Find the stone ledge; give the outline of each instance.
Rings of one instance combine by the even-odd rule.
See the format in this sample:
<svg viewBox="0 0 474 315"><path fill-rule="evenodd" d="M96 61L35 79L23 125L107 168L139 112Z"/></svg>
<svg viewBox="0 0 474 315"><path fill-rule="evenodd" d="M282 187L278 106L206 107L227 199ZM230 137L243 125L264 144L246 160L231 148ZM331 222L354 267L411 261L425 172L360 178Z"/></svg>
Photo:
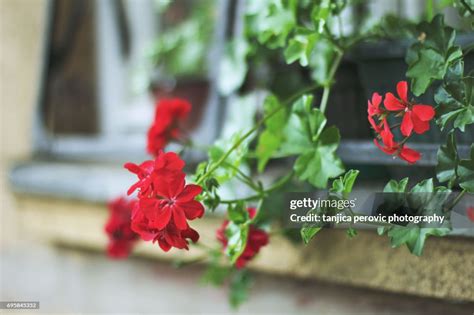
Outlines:
<svg viewBox="0 0 474 315"><path fill-rule="evenodd" d="M474 274L474 250L474 241L469 238L428 238L423 257L417 257L410 254L406 248L391 249L387 237L380 237L373 232L362 230L354 240L349 240L341 230L323 230L308 247L294 244L282 237L274 236L270 245L264 248L258 258L251 264L251 268L269 273L291 276L304 279L317 279L331 282L394 292L459 301L474 301L474 283L470 275ZM23 231L35 234L39 240L46 241L67 246L101 250L105 247L106 239L103 229L107 214L105 207L99 204L33 197L16 196ZM173 250L166 254L149 243L141 243L137 248L134 255L168 260L175 258L191 259L200 255L202 250L193 247L189 252ZM220 223L220 219L212 217L194 221L192 226L200 232L202 243L209 245L215 244L215 231Z"/></svg>

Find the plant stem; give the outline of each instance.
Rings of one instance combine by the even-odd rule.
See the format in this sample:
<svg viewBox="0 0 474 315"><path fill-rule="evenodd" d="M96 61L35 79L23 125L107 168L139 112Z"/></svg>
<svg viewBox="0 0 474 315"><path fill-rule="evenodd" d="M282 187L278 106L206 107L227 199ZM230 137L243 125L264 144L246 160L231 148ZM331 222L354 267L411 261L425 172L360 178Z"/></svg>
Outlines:
<svg viewBox="0 0 474 315"><path fill-rule="evenodd" d="M460 0L461 4L465 7L465 9L471 13L472 14L474 14L474 9L471 8L469 4L467 4L465 0Z"/></svg>
<svg viewBox="0 0 474 315"><path fill-rule="evenodd" d="M256 131L257 131L264 122L273 116L286 106L282 106L277 108L264 117L254 125L254 127L247 132L215 163L211 167L196 183L196 186L200 184L222 164L232 152L236 149L250 136ZM294 94L284 101L282 105L287 105L300 96L317 88L320 85L313 85L303 89Z"/></svg>
<svg viewBox="0 0 474 315"><path fill-rule="evenodd" d="M326 109L332 84L333 84L333 79L341 61L342 61L343 53L339 51L336 52L336 57L331 67L328 75L328 79L324 87L323 93L320 105L320 111L324 113Z"/></svg>
<svg viewBox="0 0 474 315"><path fill-rule="evenodd" d="M453 209L460 201L463 197L466 192L467 192L466 189L463 189L457 196L454 200L450 207L447 209L449 210Z"/></svg>
<svg viewBox="0 0 474 315"><path fill-rule="evenodd" d="M229 200L221 200L220 203L225 204L230 204L235 203L239 201L252 201L262 199L265 195L274 191L277 190L283 186L289 181L290 181L294 174L294 171L291 171L291 172L282 178L273 185L267 189L262 191L260 194L252 195L244 198Z"/></svg>

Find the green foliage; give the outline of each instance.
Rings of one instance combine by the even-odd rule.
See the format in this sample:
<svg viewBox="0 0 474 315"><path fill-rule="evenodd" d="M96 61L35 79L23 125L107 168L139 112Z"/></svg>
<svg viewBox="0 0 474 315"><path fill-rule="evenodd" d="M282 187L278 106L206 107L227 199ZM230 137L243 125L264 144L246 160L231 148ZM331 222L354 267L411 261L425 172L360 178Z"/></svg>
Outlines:
<svg viewBox="0 0 474 315"><path fill-rule="evenodd" d="M452 121L454 129L455 127L464 132L466 126L470 124L474 123L474 79L471 77L463 77L463 62L457 62L450 67L447 77L444 83L437 91L435 97L435 101L438 105L436 109L438 119L437 120L437 124L443 129L448 128L448 126Z"/></svg>
<svg viewBox="0 0 474 315"><path fill-rule="evenodd" d="M387 233L391 241L392 247L398 247L404 244L407 246L411 253L420 256L422 253L424 246L426 240L429 235L438 236L444 236L450 233L451 228L421 228L411 223L404 227L397 226L390 229Z"/></svg>
<svg viewBox="0 0 474 315"><path fill-rule="evenodd" d="M302 28L298 28L296 31L294 36L290 39L288 44L284 52L284 56L287 63L292 63L298 60L301 66L308 66L310 58L312 54L314 46L318 39L318 34L313 31L306 29Z"/></svg>
<svg viewBox="0 0 474 315"><path fill-rule="evenodd" d="M251 287L253 283L253 280L251 276L248 271L244 270L240 270L235 272L231 280L230 286L229 299L230 304L233 308L237 308L244 302L248 299L248 292Z"/></svg>
<svg viewBox="0 0 474 315"><path fill-rule="evenodd" d="M237 203L228 207L228 211L227 211L229 218L229 220L236 224L244 224L248 221L250 220L248 211L246 210L245 205L243 202L237 202Z"/></svg>
<svg viewBox="0 0 474 315"><path fill-rule="evenodd" d="M208 0L202 0L195 3L191 8L189 17L181 23L163 29L148 51L150 58L166 75L175 76L188 76L203 75L207 68L206 53L210 43L214 18L213 11L213 2ZM166 1L161 1L160 5L157 9L161 12L167 11L172 4Z"/></svg>
<svg viewBox="0 0 474 315"><path fill-rule="evenodd" d="M279 148L283 140L284 135L282 127L286 125L288 112L274 95L270 95L265 99L264 106L264 115L268 115L276 110L278 112L265 121L265 130L260 134L256 150L256 154L258 158L258 169L261 173L263 171L268 161Z"/></svg>
<svg viewBox="0 0 474 315"><path fill-rule="evenodd" d="M448 136L447 144L440 147L437 154L438 162L436 169L437 177L440 182L448 182L448 187L452 187L457 184L469 192L474 193L474 145L471 145L470 158L464 159L460 159L457 152L457 147L453 130Z"/></svg>
<svg viewBox="0 0 474 315"><path fill-rule="evenodd" d="M294 154L299 155L295 163L294 168L296 174L300 180L306 180L316 187L321 188L325 188L328 180L341 174L344 170L342 163L335 153L339 143L340 137L338 129L335 126L324 129L326 123L326 119L323 113L317 108L312 108L312 96L308 95L302 95L293 105L289 120L284 132L286 137L281 149L282 154Z"/></svg>
<svg viewBox="0 0 474 315"><path fill-rule="evenodd" d="M456 35L453 29L444 25L444 19L442 15L437 15L430 23L426 22L421 23L417 29L418 41L410 47L407 53L406 60L408 67L406 76L411 78L411 90L417 96L422 95L435 80L442 80L447 72L448 67L462 57L462 51L460 47L454 45L454 40Z"/></svg>
<svg viewBox="0 0 474 315"><path fill-rule="evenodd" d="M406 178L399 182L392 180L384 187L384 193L396 193L395 197L390 195L387 201L391 207L397 208L401 206L407 206L416 211L416 215L430 215L435 214L440 215L444 215L445 205L449 196L450 190L443 186L435 187L433 183L433 179L424 180L416 184L407 194L407 187L408 179ZM386 233L390 239L392 247L398 247L405 244L412 253L418 256L422 254L425 241L429 235L438 236L443 236L448 234L451 230L451 226L448 218L445 218L443 225L439 227L425 227L420 224L409 223L405 226L394 225L387 227L379 227L377 231L379 235Z"/></svg>
<svg viewBox="0 0 474 315"><path fill-rule="evenodd" d="M344 170L342 163L335 153L340 140L339 130L334 126L333 126L323 131L319 141L315 143L313 148L307 150L299 156L295 163L294 168L297 176L302 180L306 180L316 187L321 188L325 188L329 179L340 175Z"/></svg>
<svg viewBox="0 0 474 315"><path fill-rule="evenodd" d="M314 236L323 228L319 226L310 225L303 227L300 231L302 239L305 244L308 244L314 237Z"/></svg>
<svg viewBox="0 0 474 315"><path fill-rule="evenodd" d="M217 286L223 285L226 279L229 275L231 271L229 267L223 266L216 264L211 264L206 270L201 279L202 284L211 284Z"/></svg>
<svg viewBox="0 0 474 315"><path fill-rule="evenodd" d="M462 188L471 193L474 193L474 144L472 144L470 151L470 159L461 159L458 166L457 171L459 178L459 184Z"/></svg>
<svg viewBox="0 0 474 315"><path fill-rule="evenodd" d="M332 200L347 200L351 192L356 179L360 171L354 170L349 170L345 175L338 178L333 181L332 186L329 190L328 194L328 198ZM303 240L305 244L308 244L321 229L323 223L313 224L307 224L301 228L300 233ZM316 208L318 209L308 211L310 213L314 213L320 215L324 213L336 213L340 211L339 209L325 208ZM351 237L357 234L352 228L353 231L348 231L348 235Z"/></svg>
<svg viewBox="0 0 474 315"><path fill-rule="evenodd" d="M259 42L270 48L276 48L285 46L287 37L294 28L296 24L296 14L297 0L260 0L258 1L248 1L247 3L246 14L249 19L249 30L254 32Z"/></svg>
<svg viewBox="0 0 474 315"><path fill-rule="evenodd" d="M234 264L243 252L245 249L247 242L249 230L249 226L252 221L250 218L244 202L240 201L235 204L231 204L228 208L229 223L228 224L225 231L225 234L228 241L225 252L229 258L232 264Z"/></svg>
<svg viewBox="0 0 474 315"><path fill-rule="evenodd" d="M356 235L357 237L358 231L351 227L349 227L346 232L347 236L351 239L355 237Z"/></svg>
<svg viewBox="0 0 474 315"><path fill-rule="evenodd" d="M354 184L356 179L359 174L359 170L350 170L344 174L344 176L334 180L332 186L329 191L331 196L337 196L339 200L340 199L348 199L349 196L352 191Z"/></svg>
<svg viewBox="0 0 474 315"><path fill-rule="evenodd" d="M398 182L395 180L390 180L384 188L383 191L385 193L402 193L406 191L407 186L408 182L408 178L404 178Z"/></svg>
<svg viewBox="0 0 474 315"><path fill-rule="evenodd" d="M309 67L311 70L311 78L319 84L324 85L328 83L330 69L336 55L336 51L332 43L328 40L322 37L316 41L315 46L309 60Z"/></svg>

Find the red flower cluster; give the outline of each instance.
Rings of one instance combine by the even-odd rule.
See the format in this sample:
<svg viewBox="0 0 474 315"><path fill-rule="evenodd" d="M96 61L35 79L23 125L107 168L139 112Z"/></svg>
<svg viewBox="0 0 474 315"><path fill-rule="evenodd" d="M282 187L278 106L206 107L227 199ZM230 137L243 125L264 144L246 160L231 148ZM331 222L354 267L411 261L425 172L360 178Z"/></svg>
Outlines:
<svg viewBox="0 0 474 315"><path fill-rule="evenodd" d="M168 251L172 247L183 249L188 249L188 238L196 243L200 235L189 226L187 221L202 217L204 213L204 206L194 198L201 193L202 189L199 185L186 185L183 169L185 164L175 152L164 153L159 151L155 160L146 161L139 165L131 163L125 164L125 168L137 175L138 181L127 190L129 195L138 189L138 202L133 211L131 225L132 230L139 234L143 240L157 242L164 251Z"/></svg>
<svg viewBox="0 0 474 315"><path fill-rule="evenodd" d="M132 210L138 202L135 200L128 200L122 197L119 197L108 203L109 213L109 217L105 227L105 231L109 238L109 243L107 249L108 256L112 258L127 258L139 236L131 230L131 218Z"/></svg>
<svg viewBox="0 0 474 315"><path fill-rule="evenodd" d="M181 99L175 98L173 99L162 99L157 103L156 108L154 121L148 131L147 138L147 151L154 156L158 155L170 141L179 139L180 135L179 122L186 119L191 109L191 105L188 101Z"/></svg>
<svg viewBox="0 0 474 315"><path fill-rule="evenodd" d="M248 234L247 243L245 248L243 252L237 260L235 266L240 269L244 267L255 255L257 255L261 248L269 243L269 238L268 233L263 230L258 228L253 225L250 225ZM225 231L229 222L228 220L225 220L221 226L216 232L217 238L222 244L225 250L228 242ZM256 208L247 208L250 218L254 218L256 213Z"/></svg>
<svg viewBox="0 0 474 315"><path fill-rule="evenodd" d="M399 98L395 97L392 93L386 93L385 98L383 103L386 108L381 108L382 97L377 93L373 93L372 100L368 100L368 119L370 124L377 134L377 139L374 139L374 143L384 152L388 154L397 156L410 163L414 163L420 159L421 153L407 147L405 143L412 134L414 132L418 134L422 134L429 130L429 124L435 114L434 110L430 105L415 104L408 101L408 86L406 81L402 81L397 84L397 93ZM395 142L392 130L387 121L387 116L391 114L403 117L400 126L401 134L406 137L400 142ZM382 141L382 145L380 145L378 138ZM377 118L378 122L373 118Z"/></svg>

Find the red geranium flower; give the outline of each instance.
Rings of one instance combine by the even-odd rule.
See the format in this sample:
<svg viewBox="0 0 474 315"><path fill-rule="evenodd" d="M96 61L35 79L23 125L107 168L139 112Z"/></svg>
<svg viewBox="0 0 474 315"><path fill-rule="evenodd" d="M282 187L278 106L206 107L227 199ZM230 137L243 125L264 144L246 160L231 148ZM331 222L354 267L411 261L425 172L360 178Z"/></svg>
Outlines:
<svg viewBox="0 0 474 315"><path fill-rule="evenodd" d="M166 251L171 247L186 249L188 244L187 239L195 241L199 238L197 232L190 228L187 221L202 217L204 213L204 206L194 198L203 191L199 185L186 185L183 169L185 164L178 155L172 152L164 153L160 151L154 161L147 161L139 165L131 163L124 164L127 169L138 176L138 182L131 186L129 191L129 195L139 188L138 197L139 199L132 217L132 229L140 235L143 240L158 242L161 248Z"/></svg>
<svg viewBox="0 0 474 315"><path fill-rule="evenodd" d="M136 205L136 200L128 200L122 197L120 197L108 203L109 213L109 218L105 226L105 231L109 238L109 243L107 249L108 256L112 258L123 258L128 257L138 237L136 233L131 230L131 216L133 207Z"/></svg>
<svg viewBox="0 0 474 315"><path fill-rule="evenodd" d="M410 136L413 130L416 134L421 134L429 130L429 121L434 118L435 113L434 109L429 105L415 104L410 103L407 96L408 92L408 86L406 81L402 81L397 84L397 91L399 98L395 97L392 93L386 93L384 103L386 110L398 112L403 115L400 131L405 136Z"/></svg>
<svg viewBox="0 0 474 315"><path fill-rule="evenodd" d="M202 217L204 213L204 206L194 198L202 192L202 188L196 184L185 185L184 175L174 177L158 179L155 183L153 196L140 199L139 206L150 221L152 226L158 229L162 229L169 224L170 219L179 230L186 230L188 227L187 220L191 220Z"/></svg>
<svg viewBox="0 0 474 315"><path fill-rule="evenodd" d="M406 145L398 143L394 141L394 137L385 118L383 121L383 129L380 131L379 136L382 141L383 145L382 147L377 140L378 139L374 139L375 145L384 152L390 155L395 155L408 162L412 164L419 160L421 158L421 154L419 152L407 147Z"/></svg>
<svg viewBox="0 0 474 315"><path fill-rule="evenodd" d="M181 99L175 98L173 99L163 99L158 102L156 106L155 117L154 121L148 131L147 138L147 151L151 154L155 156L172 140L177 140L180 136L179 122L185 119L188 115L191 109L191 105L188 101Z"/></svg>
<svg viewBox="0 0 474 315"><path fill-rule="evenodd" d="M139 189L139 196L147 196L148 194L153 192L153 179L155 181L161 177L170 176L173 174L178 174L181 176L185 164L183 160L181 160L177 154L172 152L163 153L161 150L157 155L155 161L150 160L144 162L139 165L132 163L127 163L123 166L134 174L136 174L139 180L127 190L127 194L130 195L137 189Z"/></svg>
<svg viewBox="0 0 474 315"><path fill-rule="evenodd" d="M380 107L381 102L382 98L378 93L373 93L372 97L372 101L368 99L368 120L375 132L380 133L382 129L375 121L373 117L377 116L382 114L382 110Z"/></svg>
<svg viewBox="0 0 474 315"><path fill-rule="evenodd" d="M188 239L191 239L195 243L199 240L199 235L195 230L188 226L185 230L179 230L171 221L164 229L157 229L145 215L138 205L134 208L131 227L133 231L140 235L143 240L148 241L157 242L161 249L168 252L173 247L180 249L184 249L188 250Z"/></svg>
<svg viewBox="0 0 474 315"><path fill-rule="evenodd" d="M382 96L376 92L372 94L372 100L368 100L368 115L371 117L375 115L379 115L382 114L382 110L380 109L380 105L382 100Z"/></svg>
<svg viewBox="0 0 474 315"><path fill-rule="evenodd" d="M253 225L250 225L247 239L247 243L244 250L237 260L235 264L236 268L240 269L246 266L247 263L256 255L257 255L261 248L269 243L269 238L268 233L263 230L258 228ZM217 231L216 235L218 240L222 243L224 249L226 248L228 241L226 236L225 231L229 222L228 220L225 220L221 226ZM256 208L247 208L250 218L254 217L256 213Z"/></svg>

